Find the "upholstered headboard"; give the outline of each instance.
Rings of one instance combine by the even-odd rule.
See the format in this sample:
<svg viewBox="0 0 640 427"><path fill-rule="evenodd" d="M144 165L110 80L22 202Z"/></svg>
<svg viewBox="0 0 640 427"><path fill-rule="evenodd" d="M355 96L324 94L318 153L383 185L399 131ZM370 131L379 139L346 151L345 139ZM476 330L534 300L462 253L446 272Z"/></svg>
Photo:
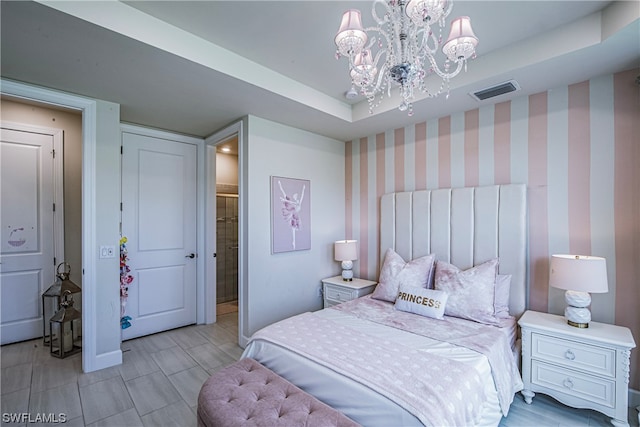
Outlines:
<svg viewBox="0 0 640 427"><path fill-rule="evenodd" d="M496 257L500 257L499 274L511 274L510 313L517 318L525 311L527 295L527 243L526 188L524 184L502 185L392 193L383 195L381 199L380 259L382 263L386 249L392 248L407 261L431 253L436 253L437 259L451 263L462 269L466 269Z"/></svg>

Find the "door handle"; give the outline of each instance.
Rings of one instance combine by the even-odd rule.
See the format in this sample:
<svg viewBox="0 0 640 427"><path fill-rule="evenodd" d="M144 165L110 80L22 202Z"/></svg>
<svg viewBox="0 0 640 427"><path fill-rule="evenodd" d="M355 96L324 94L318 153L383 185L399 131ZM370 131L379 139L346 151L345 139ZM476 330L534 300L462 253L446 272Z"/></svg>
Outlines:
<svg viewBox="0 0 640 427"><path fill-rule="evenodd" d="M185 256L185 258L191 258L191 259L195 258L196 255L194 253L190 253L190 254Z"/></svg>

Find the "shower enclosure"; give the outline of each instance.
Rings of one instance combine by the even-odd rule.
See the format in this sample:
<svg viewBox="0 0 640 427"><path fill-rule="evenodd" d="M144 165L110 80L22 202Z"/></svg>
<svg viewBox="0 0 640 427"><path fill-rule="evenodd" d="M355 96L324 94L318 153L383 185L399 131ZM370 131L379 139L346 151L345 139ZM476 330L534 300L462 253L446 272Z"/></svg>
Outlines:
<svg viewBox="0 0 640 427"><path fill-rule="evenodd" d="M217 282L216 303L218 304L237 300L238 296L238 201L237 195L217 194L216 238L217 268L216 274L217 278Z"/></svg>

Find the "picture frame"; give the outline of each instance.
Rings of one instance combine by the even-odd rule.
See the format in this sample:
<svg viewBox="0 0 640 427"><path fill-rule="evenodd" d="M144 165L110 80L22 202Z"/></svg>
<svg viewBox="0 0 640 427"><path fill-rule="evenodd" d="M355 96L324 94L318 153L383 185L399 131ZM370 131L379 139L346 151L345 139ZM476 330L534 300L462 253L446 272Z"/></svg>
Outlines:
<svg viewBox="0 0 640 427"><path fill-rule="evenodd" d="M307 250L311 249L311 217L310 213L311 201L311 195L310 180L283 177L279 176L271 176L271 232L272 254L287 252Z"/></svg>

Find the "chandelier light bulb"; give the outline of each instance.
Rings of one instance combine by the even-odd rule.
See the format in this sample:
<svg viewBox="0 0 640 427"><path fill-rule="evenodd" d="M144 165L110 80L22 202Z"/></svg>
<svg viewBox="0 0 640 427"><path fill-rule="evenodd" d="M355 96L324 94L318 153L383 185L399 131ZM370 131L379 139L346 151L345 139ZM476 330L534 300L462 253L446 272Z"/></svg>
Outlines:
<svg viewBox="0 0 640 427"><path fill-rule="evenodd" d="M397 90L402 99L399 108L412 114L416 89L430 97L436 97L446 89L448 99L450 79L458 75L469 58L474 59L478 40L473 32L469 17L463 16L453 20L448 38L443 45L441 31L453 7L453 0L374 0L371 12L376 26L363 28L360 10L352 9L345 11L335 38L337 57L343 56L348 58L351 81L368 100L370 113L381 103L386 91L388 98ZM438 90L432 93L428 90L424 80L434 73L443 81ZM446 58L441 69L436 56L441 49ZM441 28L437 31L433 31L436 25Z"/></svg>

